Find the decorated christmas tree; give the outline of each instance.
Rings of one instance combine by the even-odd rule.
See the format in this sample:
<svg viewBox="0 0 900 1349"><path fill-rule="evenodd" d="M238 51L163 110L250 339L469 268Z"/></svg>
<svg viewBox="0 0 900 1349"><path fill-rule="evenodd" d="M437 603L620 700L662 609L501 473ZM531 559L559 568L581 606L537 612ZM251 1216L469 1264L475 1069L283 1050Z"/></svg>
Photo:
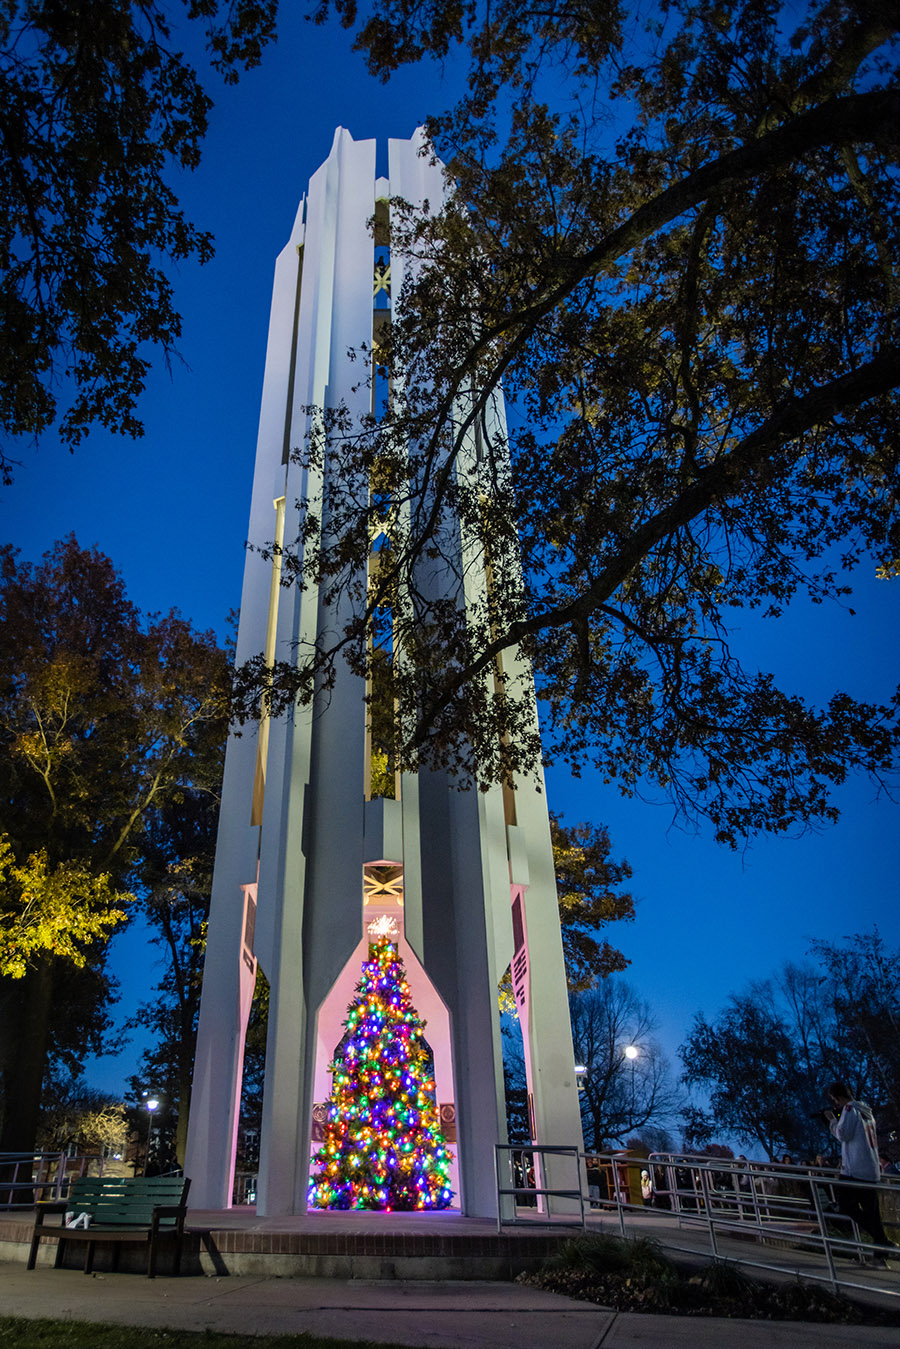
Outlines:
<svg viewBox="0 0 900 1349"><path fill-rule="evenodd" d="M447 1208L450 1202L449 1171L451 1156L439 1129L431 1053L424 1038L424 1025L413 1006L404 970L392 937L396 935L393 920L383 918L370 926L371 945L345 1024L346 1031L330 1067L332 1081L323 1144L313 1160L320 1170L310 1181L309 1204L326 1209L418 1210Z"/></svg>

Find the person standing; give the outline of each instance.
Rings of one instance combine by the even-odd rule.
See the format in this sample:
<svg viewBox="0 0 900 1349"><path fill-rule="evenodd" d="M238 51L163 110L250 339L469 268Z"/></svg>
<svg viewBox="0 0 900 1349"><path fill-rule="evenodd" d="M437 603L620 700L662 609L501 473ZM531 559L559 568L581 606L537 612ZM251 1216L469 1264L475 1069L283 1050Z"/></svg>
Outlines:
<svg viewBox="0 0 900 1349"><path fill-rule="evenodd" d="M858 1224L877 1245L893 1246L885 1232L880 1215L877 1184L881 1174L874 1117L871 1108L863 1102L854 1100L848 1086L843 1081L834 1081L827 1090L834 1109L827 1112L830 1132L841 1144L841 1178L864 1183L835 1187L839 1210Z"/></svg>

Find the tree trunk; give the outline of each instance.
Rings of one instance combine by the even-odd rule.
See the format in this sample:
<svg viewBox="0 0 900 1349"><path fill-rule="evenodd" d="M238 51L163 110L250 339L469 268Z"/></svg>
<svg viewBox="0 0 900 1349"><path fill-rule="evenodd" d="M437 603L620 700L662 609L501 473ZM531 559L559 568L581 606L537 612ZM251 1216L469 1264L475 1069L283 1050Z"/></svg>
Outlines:
<svg viewBox="0 0 900 1349"><path fill-rule="evenodd" d="M178 1092L178 1113L175 1134L175 1151L177 1164L183 1171L185 1160L186 1142L189 1117L192 1080L193 1056L187 1064L179 1063Z"/></svg>
<svg viewBox="0 0 900 1349"><path fill-rule="evenodd" d="M11 989L7 983L3 1020L4 1055L2 1068L3 1084L3 1117L0 1129L0 1152L31 1152L35 1150L39 1118L41 1092L48 1051L53 988L53 960L44 957ZM34 1194L30 1190L8 1195L8 1202L32 1202Z"/></svg>
<svg viewBox="0 0 900 1349"><path fill-rule="evenodd" d="M0 1133L0 1151L27 1151L34 1150L38 1126L41 1091L48 1050L53 987L52 958L41 958L23 980L17 982L6 1018L9 1036L3 1074L4 1111L2 1129Z"/></svg>

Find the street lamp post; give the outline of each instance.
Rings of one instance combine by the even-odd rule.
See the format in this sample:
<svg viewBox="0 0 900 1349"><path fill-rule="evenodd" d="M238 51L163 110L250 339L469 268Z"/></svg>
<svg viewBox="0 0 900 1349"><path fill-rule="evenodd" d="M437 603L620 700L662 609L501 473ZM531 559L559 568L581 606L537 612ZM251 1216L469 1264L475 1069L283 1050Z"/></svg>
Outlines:
<svg viewBox="0 0 900 1349"><path fill-rule="evenodd" d="M634 1128L635 1100L635 1064L640 1052L639 1048L633 1044L629 1044L624 1049L624 1057L631 1062L631 1114L630 1127Z"/></svg>
<svg viewBox="0 0 900 1349"><path fill-rule="evenodd" d="M159 1106L159 1100L155 1097L151 1096L146 1099L145 1103L148 1114L148 1124L145 1160L144 1175L148 1175L152 1130L153 1114Z"/></svg>

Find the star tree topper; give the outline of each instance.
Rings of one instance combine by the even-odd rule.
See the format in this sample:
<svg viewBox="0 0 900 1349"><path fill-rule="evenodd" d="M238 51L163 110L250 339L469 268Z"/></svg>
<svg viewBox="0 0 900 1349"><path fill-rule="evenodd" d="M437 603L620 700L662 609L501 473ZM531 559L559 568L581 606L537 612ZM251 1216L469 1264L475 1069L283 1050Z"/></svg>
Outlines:
<svg viewBox="0 0 900 1349"><path fill-rule="evenodd" d="M397 921L389 915L385 914L369 923L367 930L373 941L384 937L395 939L398 934Z"/></svg>

